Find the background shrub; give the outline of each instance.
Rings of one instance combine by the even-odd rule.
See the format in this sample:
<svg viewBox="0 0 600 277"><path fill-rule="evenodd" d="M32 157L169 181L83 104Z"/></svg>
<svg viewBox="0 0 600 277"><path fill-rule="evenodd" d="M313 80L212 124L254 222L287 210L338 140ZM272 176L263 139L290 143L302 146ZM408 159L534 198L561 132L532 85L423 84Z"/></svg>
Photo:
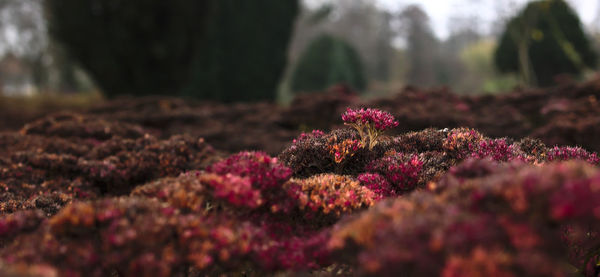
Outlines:
<svg viewBox="0 0 600 277"><path fill-rule="evenodd" d="M298 92L310 92L319 91L336 84L340 83L344 83L356 90L363 90L366 86L366 81L363 66L359 55L353 47L343 40L330 35L324 34L313 40L302 54L294 71L292 77L291 86L293 91Z"/></svg>
<svg viewBox="0 0 600 277"><path fill-rule="evenodd" d="M274 99L277 85L285 65L287 44L291 34L292 25L298 9L298 1L259 0L250 2L205 0L195 1L176 0L167 2L158 0L138 1L114 0L103 1L93 0L48 0L47 7L51 36L65 46L69 54L88 72L108 97L124 94L141 95L176 94L206 99L233 101Z"/></svg>
<svg viewBox="0 0 600 277"><path fill-rule="evenodd" d="M501 72L519 72L524 73L523 65L521 59L527 59L537 83L542 86L547 86L553 84L555 75L563 73L578 75L587 67L593 67L597 64L596 55L592 49L588 38L584 32L579 18L566 2L561 0L533 1L522 11L508 23L494 56L495 64ZM527 47L526 56L519 58L519 44L523 47Z"/></svg>

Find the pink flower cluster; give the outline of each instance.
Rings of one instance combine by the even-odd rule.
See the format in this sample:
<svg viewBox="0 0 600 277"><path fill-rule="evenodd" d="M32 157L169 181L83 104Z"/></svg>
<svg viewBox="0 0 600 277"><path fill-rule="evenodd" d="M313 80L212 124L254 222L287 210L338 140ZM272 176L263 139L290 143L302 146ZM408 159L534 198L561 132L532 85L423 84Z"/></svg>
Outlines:
<svg viewBox="0 0 600 277"><path fill-rule="evenodd" d="M206 171L223 177L223 182L216 181L216 183L212 184L216 198L226 199L235 206L242 206L254 208L265 205L273 212L289 212L295 204L288 197L285 188L282 186L291 178L291 169L280 164L277 158L274 158L262 152L240 152L229 157L208 167Z"/></svg>
<svg viewBox="0 0 600 277"><path fill-rule="evenodd" d="M381 131L398 126L398 123L390 113L386 112L376 109L367 108L367 109L362 108L358 110L347 108L346 112L342 116L342 120L346 123L350 124L367 125L373 125L377 130Z"/></svg>
<svg viewBox="0 0 600 277"><path fill-rule="evenodd" d="M451 152L455 152L459 159L465 158L484 138L481 134L473 129L463 128L453 129L448 135L444 141L443 146L444 150Z"/></svg>
<svg viewBox="0 0 600 277"><path fill-rule="evenodd" d="M217 174L194 171L182 175L176 178L164 178L138 187L132 191L131 196L139 196L151 198L155 198L168 203L174 207L183 211L204 214L209 211L208 207L216 207L220 205L230 205L234 207L255 209L262 205L264 201L260 190L253 187L248 178L230 174L226 174L222 176Z"/></svg>
<svg viewBox="0 0 600 277"><path fill-rule="evenodd" d="M394 189L386 179L380 175L375 173L364 173L357 176L358 181L364 186L374 192L377 196L377 200L396 195L396 193Z"/></svg>
<svg viewBox="0 0 600 277"><path fill-rule="evenodd" d="M263 152L240 152L240 153L233 155L222 161L213 164L206 169L207 172L222 175L230 174L242 177L248 177L253 186L265 189L279 187L290 178L292 173L290 169L280 164L277 159L270 156Z"/></svg>
<svg viewBox="0 0 600 277"><path fill-rule="evenodd" d="M304 216L313 217L319 214L329 215L330 214L337 218L343 214L356 210L372 206L375 202L376 195L369 189L363 186L358 182L349 177L332 174L321 174L305 179L292 179L289 184L297 187L296 193L292 193L292 197L298 201L299 209L308 211Z"/></svg>
<svg viewBox="0 0 600 277"><path fill-rule="evenodd" d="M407 154L399 152L392 152L382 158L374 161L367 165L366 171L370 173L377 173L384 177L398 192L403 191L412 191L418 184L421 172L423 168L423 163L416 154ZM386 186L383 183L382 186Z"/></svg>
<svg viewBox="0 0 600 277"><path fill-rule="evenodd" d="M469 157L477 159L491 159L495 161L501 161L505 162L514 160L531 161L535 160L534 156L529 156L513 144L509 143L506 138L494 139L486 138L476 131L472 129L464 128L459 128L451 131L443 143L443 148L448 151L460 160L469 158Z"/></svg>
<svg viewBox="0 0 600 277"><path fill-rule="evenodd" d="M223 176L219 176L212 174L201 175L202 181L214 189L213 196L218 199L225 199L229 204L240 207L244 207L255 208L263 204L263 202L260 191L253 188L251 183L248 177L241 177L236 175L228 174Z"/></svg>
<svg viewBox="0 0 600 277"><path fill-rule="evenodd" d="M311 138L315 138L324 136L326 134L322 131L314 129L311 133L306 133L304 132L300 134L297 138L293 140L293 144L296 144L300 142Z"/></svg>
<svg viewBox="0 0 600 277"><path fill-rule="evenodd" d="M133 196L141 196L155 198L168 203L184 211L189 211L206 214L208 207L222 207L231 212L245 214L255 212L258 208L267 206L273 211L289 211L295 204L287 195L286 189L283 185L291 176L290 169L278 163L277 159L260 152L241 152L231 156L208 167L207 171L191 171L176 178L164 178L136 188L132 193Z"/></svg>
<svg viewBox="0 0 600 277"><path fill-rule="evenodd" d="M213 174L200 175L200 172L196 171L187 173L177 177L163 178L135 188L130 195L136 197L155 198L163 202L167 202L174 207L184 212L191 212L200 214L206 211L206 204L210 201L207 181L214 179L222 179L220 176Z"/></svg>
<svg viewBox="0 0 600 277"><path fill-rule="evenodd" d="M365 109L355 110L348 108L344 114L342 114L342 119L346 125L352 126L358 133L361 138L362 145L367 145L367 140L368 142L369 150L372 150L374 146L378 143L378 138L383 131L392 127L396 127L398 123L390 113L375 109Z"/></svg>
<svg viewBox="0 0 600 277"><path fill-rule="evenodd" d="M566 146L560 147L556 146L553 148L549 149L547 153L547 157L548 161L560 161L576 159L581 160L587 161L588 163L597 165L600 164L600 159L596 153L591 153L579 147L572 147Z"/></svg>
<svg viewBox="0 0 600 277"><path fill-rule="evenodd" d="M471 157L479 159L490 158L495 161L510 161L519 157L516 153L514 145L509 144L505 139L485 139L476 144L477 147L473 147L471 155Z"/></svg>

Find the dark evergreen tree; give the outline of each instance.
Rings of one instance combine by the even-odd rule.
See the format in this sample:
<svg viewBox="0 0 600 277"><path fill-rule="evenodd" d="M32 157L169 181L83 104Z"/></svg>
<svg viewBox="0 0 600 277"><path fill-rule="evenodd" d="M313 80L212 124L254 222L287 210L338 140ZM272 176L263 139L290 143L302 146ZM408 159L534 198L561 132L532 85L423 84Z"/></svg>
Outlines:
<svg viewBox="0 0 600 277"><path fill-rule="evenodd" d="M287 59L287 48L292 35L294 20L299 10L298 0L254 0L250 1L230 0L213 0L210 10L211 18L205 37L195 59L191 80L185 90L186 95L202 95L202 97L230 102L237 101L270 100L275 98L278 84L283 75Z"/></svg>
<svg viewBox="0 0 600 277"><path fill-rule="evenodd" d="M318 37L311 42L304 51L300 58L292 75L291 83L291 87L294 92L314 92L323 90L332 85L340 83L344 83L357 90L364 90L366 86L366 82L362 63L358 54L352 46L341 39L325 34Z"/></svg>
<svg viewBox="0 0 600 277"><path fill-rule="evenodd" d="M68 53L85 68L108 97L123 94L143 95L148 94L175 94L187 80L190 67L190 54L193 53L204 24L207 0L192 1L184 0L163 1L157 0L134 1L130 0L47 0L47 7L51 35L64 45Z"/></svg>
<svg viewBox="0 0 600 277"><path fill-rule="evenodd" d="M200 98L228 101L274 99L277 85L285 65L287 44L291 34L293 21L298 9L297 0L256 0L250 1L224 0L47 0L47 9L49 17L51 35L64 45L68 53L85 68L108 97L123 94L143 95L156 94L183 95Z"/></svg>
<svg viewBox="0 0 600 277"><path fill-rule="evenodd" d="M526 8L508 23L502 36L494 58L496 65L501 72L518 72L527 84L534 85L547 86L552 84L556 75L564 73L578 75L587 67L593 67L597 64L596 56L591 47L590 42L583 31L581 23L577 15L569 5L563 0L543 0L529 3Z"/></svg>

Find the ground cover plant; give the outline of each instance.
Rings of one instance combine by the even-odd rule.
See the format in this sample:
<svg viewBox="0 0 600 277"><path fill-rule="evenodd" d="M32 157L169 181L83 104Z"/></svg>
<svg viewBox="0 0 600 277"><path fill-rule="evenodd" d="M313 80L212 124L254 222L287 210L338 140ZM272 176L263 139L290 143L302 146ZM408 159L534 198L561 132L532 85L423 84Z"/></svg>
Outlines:
<svg viewBox="0 0 600 277"><path fill-rule="evenodd" d="M494 136L462 123L475 98L460 97L444 92L406 92L397 99L421 99L422 107L438 104L427 98L437 94L456 111L466 111L455 123L408 131L424 122L421 117L408 117L407 107L393 108L396 100L370 102L390 109L378 109L363 105L340 87L316 100L346 106L336 111L335 128L306 129L304 133L289 130L279 138L291 136L279 152L267 153L257 144L242 151L212 147L210 141L187 129L196 123L199 130L216 122L197 123L217 113L231 120L271 107L264 103L227 107L216 105L202 117L196 109L210 105L171 99L118 100L81 113L58 112L25 124L19 131L0 132L0 276L318 276L341 275L370 276L599 276L600 157L588 147L548 144L534 137ZM577 113L593 122L596 110L594 82L570 88L575 96L567 96L557 87L542 106L536 92L498 97L491 102L505 103L528 96L531 106L523 105L515 110L538 109L554 110L536 115L538 124ZM256 130L236 135L242 138L270 130L291 128L294 117L274 119L303 106L275 109L272 117L242 119ZM505 116L509 121L521 118L516 128L529 125L531 118ZM173 124L171 131L158 127ZM160 110L151 117L149 108ZM274 134L266 134L259 139L273 138Z"/></svg>
<svg viewBox="0 0 600 277"><path fill-rule="evenodd" d="M232 153L247 150L260 150L276 156L295 138L303 132L310 132L315 129L329 131L345 127L339 116L349 108L375 108L391 113L400 124L387 132L392 136L411 131L419 131L431 127L439 129L465 127L473 128L488 137L508 137L516 139L528 137L539 139L547 145L579 146L592 151L600 151L599 115L600 79L593 79L584 83L564 82L557 86L544 89L517 89L509 93L498 95L460 95L443 88L422 89L407 87L392 97L366 100L362 100L349 87L335 86L325 92L297 96L288 108L267 102L227 104L203 102L186 99L158 97L114 99L91 106L87 104L82 108L69 108L74 112L102 120L136 125L159 138L168 138L174 135L188 134L195 137L202 137L214 148ZM36 105L31 107L0 98L0 131L18 131L23 125L62 110L59 105Z"/></svg>

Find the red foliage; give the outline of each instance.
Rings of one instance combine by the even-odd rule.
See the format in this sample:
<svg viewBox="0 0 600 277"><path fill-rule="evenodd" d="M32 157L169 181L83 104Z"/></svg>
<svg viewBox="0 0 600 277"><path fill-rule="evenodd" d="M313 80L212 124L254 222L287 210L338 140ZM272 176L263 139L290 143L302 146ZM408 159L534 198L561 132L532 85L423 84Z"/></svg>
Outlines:
<svg viewBox="0 0 600 277"><path fill-rule="evenodd" d="M364 173L357 177L358 181L364 186L372 191L377 195L376 198L378 200L386 197L395 196L397 193L387 180L380 175L375 173Z"/></svg>
<svg viewBox="0 0 600 277"><path fill-rule="evenodd" d="M272 188L280 186L291 177L291 170L278 163L277 158L273 158L262 152L240 152L222 161L215 163L207 168L207 172L209 172L221 175L227 174L231 174L243 177L248 177L250 181L254 186L265 189Z"/></svg>
<svg viewBox="0 0 600 277"><path fill-rule="evenodd" d="M342 118L355 127L300 135L276 159L263 152L241 152L222 159L204 140L188 136L155 137L138 125L109 120L100 116L64 114L44 118L24 128L22 133L0 134L0 274L22 276L29 274L51 276L174 276L302 274L306 273L391 276L521 276L570 275L575 267L585 276L597 276L599 256L600 176L598 155L576 147L548 147L536 139L487 138L474 129L430 129L393 136L381 136L381 131L397 125L392 115L375 109L348 110ZM184 119L206 129L200 119L205 119L183 102L168 102L157 117L120 113L127 123L146 120L155 135L160 124ZM258 127L241 138L264 132L265 125L299 129L288 121L263 118L269 105L237 106L231 114L223 106L219 113L233 122L246 112L254 112L251 126ZM475 100L439 93L449 104L447 109L461 112L444 118L449 126L470 120L465 114L479 110ZM408 114L440 100L416 90L396 98L418 100L410 109L389 109L402 115L403 128L413 128ZM528 124L522 123L509 131L519 133ZM518 117L509 116L494 126L500 126ZM429 120L442 120L429 108ZM334 105L327 113L338 110Z"/></svg>
<svg viewBox="0 0 600 277"><path fill-rule="evenodd" d="M596 153L591 153L581 148L577 147L570 147L566 146L560 147L556 146L548 150L547 157L548 161L553 161L557 160L562 161L576 159L583 160L591 164L595 164L596 165L600 164L600 159Z"/></svg>
<svg viewBox="0 0 600 277"><path fill-rule="evenodd" d="M410 155L404 154L404 153L390 152L383 157L370 163L366 168L367 172L377 173L384 177L395 189L399 193L413 190L417 186L423 166L423 162L419 158L419 156L414 154ZM382 186L386 186L383 183Z"/></svg>
<svg viewBox="0 0 600 277"><path fill-rule="evenodd" d="M402 273L413 276L432 275L459 276L485 276L494 275L521 276L570 275L570 269L563 264L570 256L563 239L564 234L562 226L567 226L572 230L586 230L591 226L598 227L600 200L600 170L583 163L573 163L549 164L541 167L524 165L518 162L507 165L499 165L490 161L480 160L456 170L460 175L449 174L436 184L431 184L432 192L418 192L393 200L383 202L368 211L335 225L329 247L344 261L356 264L361 274L391 276ZM583 235L589 244L570 244L570 251L578 250L582 257L593 257L597 254L598 236L594 241L590 240L589 233L570 231L569 240L577 241L576 233ZM492 164L496 171L466 177L464 172L484 168ZM593 271L586 271L587 262L580 259L570 261L588 276L595 276Z"/></svg>
<svg viewBox="0 0 600 277"><path fill-rule="evenodd" d="M342 215L351 211L369 207L374 204L375 195L372 191L365 187L361 186L359 182L348 177L330 174L312 176L308 179L292 180L290 186L298 186L292 193L293 198L297 199L299 208L306 211L307 216L312 217L316 214L320 213L325 215L332 214L338 218Z"/></svg>
<svg viewBox="0 0 600 277"><path fill-rule="evenodd" d="M190 266L198 275L245 271L268 271L282 269L300 269L318 266L317 258L327 259L319 250L328 237L317 233L295 234L285 234L282 225L247 221L242 219L233 219L226 216L206 216L182 213L177 209L167 204L135 198L114 198L100 201L70 204L34 234L22 236L0 252L1 257L12 264L51 265L62 275L75 276L105 276L116 272L128 276L170 276L187 272Z"/></svg>

